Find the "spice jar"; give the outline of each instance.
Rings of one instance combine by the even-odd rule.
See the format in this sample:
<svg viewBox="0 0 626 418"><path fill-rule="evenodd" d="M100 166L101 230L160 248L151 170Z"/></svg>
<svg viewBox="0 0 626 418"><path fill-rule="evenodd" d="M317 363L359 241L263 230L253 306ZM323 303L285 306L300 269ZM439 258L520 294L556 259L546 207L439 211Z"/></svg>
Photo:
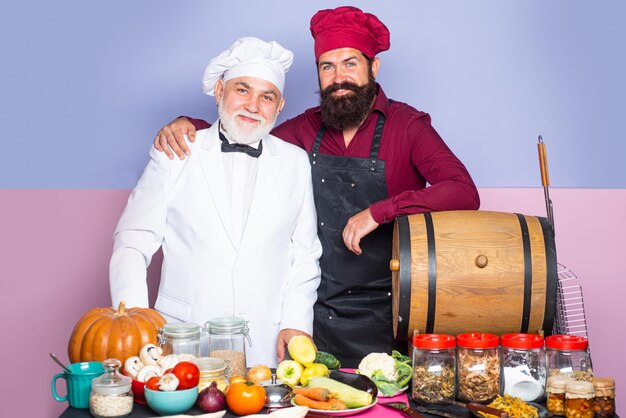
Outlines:
<svg viewBox="0 0 626 418"><path fill-rule="evenodd" d="M222 317L209 320L205 325L205 329L208 329L208 353L209 357L220 358L226 361L226 378L229 379L233 376L245 376L246 370L246 360L245 339L250 347L252 345L249 337L247 323L244 319L236 317Z"/></svg>
<svg viewBox="0 0 626 418"><path fill-rule="evenodd" d="M108 359L103 362L104 370L104 374L92 381L92 386L89 405L91 415L96 418L123 417L128 415L132 412L133 406L133 396L131 388L132 379L122 375L119 371L121 364L120 360L112 358Z"/></svg>
<svg viewBox="0 0 626 418"><path fill-rule="evenodd" d="M229 386L229 382L226 376L226 363L222 358L202 357L191 361L198 366L200 377L198 387L198 391L201 391L215 381L218 389L225 394Z"/></svg>
<svg viewBox="0 0 626 418"><path fill-rule="evenodd" d="M502 393L519 398L526 402L539 401L543 399L546 385L546 368L543 337L539 335L517 333L519 334L507 334L500 337L502 359L502 368L501 372L502 380Z"/></svg>
<svg viewBox="0 0 626 418"><path fill-rule="evenodd" d="M595 391L593 383L585 381L578 381L574 380L567 383L566 388L566 418L594 418L595 414L593 404L593 399L595 396Z"/></svg>
<svg viewBox="0 0 626 418"><path fill-rule="evenodd" d="M454 401L455 395L456 337L442 334L420 334L413 337L412 343L413 347L412 358L413 369L412 384L412 399L429 403L435 403L445 399Z"/></svg>
<svg viewBox="0 0 626 418"><path fill-rule="evenodd" d="M575 380L568 375L555 375L547 378L546 389L547 398L546 403L546 409L554 415L561 416L565 416L565 395L567 382Z"/></svg>
<svg viewBox="0 0 626 418"><path fill-rule="evenodd" d="M594 403L594 409L596 418L610 418L614 416L615 412L615 383L613 378L607 377L600 378L594 377L592 380L595 392Z"/></svg>
<svg viewBox="0 0 626 418"><path fill-rule="evenodd" d="M492 400L500 394L500 380L499 337L493 334L477 333L469 333L457 335L457 397L463 402L487 402Z"/></svg>
<svg viewBox="0 0 626 418"><path fill-rule="evenodd" d="M202 334L202 329L198 324L192 323L166 323L159 331L158 337L159 343L163 351L163 355L176 354L191 354L200 358L200 338Z"/></svg>
<svg viewBox="0 0 626 418"><path fill-rule="evenodd" d="M545 338L548 375L564 374L571 375L574 379L579 380L590 381L593 376L591 358L588 349L588 342L587 338L571 335L553 335Z"/></svg>

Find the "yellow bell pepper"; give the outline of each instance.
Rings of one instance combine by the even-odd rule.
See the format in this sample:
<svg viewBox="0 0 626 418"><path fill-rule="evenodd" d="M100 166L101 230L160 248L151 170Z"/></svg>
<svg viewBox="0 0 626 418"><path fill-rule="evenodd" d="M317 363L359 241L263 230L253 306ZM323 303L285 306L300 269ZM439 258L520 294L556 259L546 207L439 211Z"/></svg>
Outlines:
<svg viewBox="0 0 626 418"><path fill-rule="evenodd" d="M302 386L306 386L312 378L319 377L329 377L329 370L326 365L319 363L314 363L305 369L302 373L300 379L300 383Z"/></svg>
<svg viewBox="0 0 626 418"><path fill-rule="evenodd" d="M288 344L288 351L292 359L307 367L311 366L315 360L317 354L317 350L313 342L309 337L303 335L299 335L291 338Z"/></svg>

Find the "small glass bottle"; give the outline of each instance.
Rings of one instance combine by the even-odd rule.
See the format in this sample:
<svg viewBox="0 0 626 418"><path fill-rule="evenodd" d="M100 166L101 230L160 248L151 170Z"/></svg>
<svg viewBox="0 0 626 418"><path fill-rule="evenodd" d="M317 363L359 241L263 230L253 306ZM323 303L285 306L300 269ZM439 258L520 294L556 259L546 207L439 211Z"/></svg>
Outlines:
<svg viewBox="0 0 626 418"><path fill-rule="evenodd" d="M594 409L596 418L612 418L615 414L615 382L613 378L607 377L600 378L595 376L592 380L595 392L594 403Z"/></svg>
<svg viewBox="0 0 626 418"><path fill-rule="evenodd" d="M555 375L547 378L546 391L547 396L546 407L554 416L564 416L566 412L565 407L565 395L567 382L575 380L568 375Z"/></svg>
<svg viewBox="0 0 626 418"><path fill-rule="evenodd" d="M488 402L496 398L500 393L500 376L499 339L497 335L481 333L469 333L457 335L457 397L464 402Z"/></svg>
<svg viewBox="0 0 626 418"><path fill-rule="evenodd" d="M574 380L567 383L566 388L566 401L565 405L566 409L566 418L594 418L594 403L595 391L593 383L585 381L578 381Z"/></svg>
<svg viewBox="0 0 626 418"><path fill-rule="evenodd" d="M227 366L226 371L226 378L229 379L233 376L245 376L246 372L246 358L245 339L250 347L251 345L247 323L244 319L236 317L222 317L207 321L204 328L208 330L208 356L225 360Z"/></svg>
<svg viewBox="0 0 626 418"><path fill-rule="evenodd" d="M158 338L160 347L163 349L163 355L176 354L191 354L200 358L200 338L202 334L202 329L198 324L192 323L166 323L159 331Z"/></svg>
<svg viewBox="0 0 626 418"><path fill-rule="evenodd" d="M588 381L593 377L593 373L591 359L588 349L588 342L587 338L571 335L553 335L545 338L546 353L548 373L549 376L560 374L564 374L571 375L574 379Z"/></svg>
<svg viewBox="0 0 626 418"><path fill-rule="evenodd" d="M500 337L502 358L502 393L519 398L527 402L536 402L542 400L545 392L546 378L546 368L543 337L535 334L517 334L506 334Z"/></svg>
<svg viewBox="0 0 626 418"><path fill-rule="evenodd" d="M439 334L420 334L414 336L412 343L413 347L412 356L413 373L412 380L412 398L422 402L435 403L444 400L454 401L455 397L456 341L454 336Z"/></svg>
<svg viewBox="0 0 626 418"><path fill-rule="evenodd" d="M229 382L226 376L226 363L222 358L202 357L191 361L198 366L200 374L200 378L198 386L198 391L201 391L215 381L218 389L225 394L229 386Z"/></svg>
<svg viewBox="0 0 626 418"><path fill-rule="evenodd" d="M115 418L127 416L132 412L133 406L133 394L131 388L132 379L122 375L119 371L121 365L121 361L117 359L108 359L103 362L104 370L104 374L92 381L92 388L90 396L90 412L93 417L98 418Z"/></svg>

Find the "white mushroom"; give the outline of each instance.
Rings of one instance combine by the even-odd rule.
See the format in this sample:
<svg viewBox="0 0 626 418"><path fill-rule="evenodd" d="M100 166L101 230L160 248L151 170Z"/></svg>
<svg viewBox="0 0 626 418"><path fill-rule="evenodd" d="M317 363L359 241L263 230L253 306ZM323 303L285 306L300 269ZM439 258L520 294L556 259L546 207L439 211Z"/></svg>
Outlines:
<svg viewBox="0 0 626 418"><path fill-rule="evenodd" d="M158 384L160 391L174 391L178 388L179 384L179 379L172 373L165 373L160 379Z"/></svg>
<svg viewBox="0 0 626 418"><path fill-rule="evenodd" d="M162 376L164 371L157 365L146 365L140 369L137 375L136 380L143 382L147 382L148 379L154 376L158 377Z"/></svg>
<svg viewBox="0 0 626 418"><path fill-rule="evenodd" d="M145 344L141 349L139 355L140 359L144 365L156 365L158 360L162 357L162 349L153 344Z"/></svg>
<svg viewBox="0 0 626 418"><path fill-rule="evenodd" d="M165 370L172 368L179 362L180 362L179 355L175 354L170 354L160 358L157 362L158 365Z"/></svg>
<svg viewBox="0 0 626 418"><path fill-rule="evenodd" d="M132 356L125 361L124 368L126 375L134 379L136 379L139 371L144 365L138 356Z"/></svg>

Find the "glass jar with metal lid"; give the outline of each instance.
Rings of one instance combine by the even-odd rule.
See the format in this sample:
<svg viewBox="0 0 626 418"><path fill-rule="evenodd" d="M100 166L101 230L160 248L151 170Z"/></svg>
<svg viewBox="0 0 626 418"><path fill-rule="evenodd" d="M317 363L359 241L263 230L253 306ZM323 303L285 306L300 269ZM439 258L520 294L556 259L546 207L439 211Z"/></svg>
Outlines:
<svg viewBox="0 0 626 418"><path fill-rule="evenodd" d="M463 402L488 402L496 398L500 393L500 372L499 339L497 335L481 333L465 333L457 336L457 397Z"/></svg>
<svg viewBox="0 0 626 418"><path fill-rule="evenodd" d="M564 416L566 411L565 408L565 395L567 383L574 380L570 375L555 375L547 378L546 389L547 400L546 401L546 407L554 416Z"/></svg>
<svg viewBox="0 0 626 418"><path fill-rule="evenodd" d="M588 342L587 338L571 335L553 335L545 338L546 353L548 373L549 376L560 374L564 374L571 375L574 379L588 381L593 377L593 373L591 359L588 349Z"/></svg>
<svg viewBox="0 0 626 418"><path fill-rule="evenodd" d="M133 408L133 395L131 387L132 379L120 373L121 361L117 359L112 358L104 360L103 364L104 368L104 374L92 381L92 386L89 403L91 415L96 418L113 418L124 417L130 414Z"/></svg>
<svg viewBox="0 0 626 418"><path fill-rule="evenodd" d="M592 380L595 392L594 405L594 409L596 418L612 418L615 414L615 382L613 378L609 377L594 377Z"/></svg>
<svg viewBox="0 0 626 418"><path fill-rule="evenodd" d="M448 400L454 401L455 397L456 344L456 337L442 334L420 334L414 336L412 341L413 347L412 359L413 371L411 396L418 401L433 403Z"/></svg>
<svg viewBox="0 0 626 418"><path fill-rule="evenodd" d="M226 363L224 359L209 357L201 357L190 361L198 366L200 375L198 387L198 391L201 391L215 381L218 389L225 393L229 386L229 382L226 376Z"/></svg>
<svg viewBox="0 0 626 418"><path fill-rule="evenodd" d="M546 368L544 346L544 340L542 336L534 334L513 333L500 336L502 358L501 359L502 368L501 373L502 393L519 398L526 402L539 401L544 397L547 373Z"/></svg>
<svg viewBox="0 0 626 418"><path fill-rule="evenodd" d="M203 333L202 329L199 324L191 323L166 323L159 331L158 337L159 343L163 351L163 355L174 354L191 354L197 357L201 356L200 347L200 338Z"/></svg>
<svg viewBox="0 0 626 418"><path fill-rule="evenodd" d="M594 403L595 391L593 383L586 381L580 381L572 380L567 383L566 388L566 401L565 405L566 411L565 418L594 418L595 414L593 404Z"/></svg>
<svg viewBox="0 0 626 418"><path fill-rule="evenodd" d="M233 376L245 376L246 372L246 356L245 341L247 340L249 347L251 344L247 323L244 319L236 317L222 317L209 320L205 325L205 328L208 332L208 356L210 357L223 359L226 363L226 378L229 379Z"/></svg>

